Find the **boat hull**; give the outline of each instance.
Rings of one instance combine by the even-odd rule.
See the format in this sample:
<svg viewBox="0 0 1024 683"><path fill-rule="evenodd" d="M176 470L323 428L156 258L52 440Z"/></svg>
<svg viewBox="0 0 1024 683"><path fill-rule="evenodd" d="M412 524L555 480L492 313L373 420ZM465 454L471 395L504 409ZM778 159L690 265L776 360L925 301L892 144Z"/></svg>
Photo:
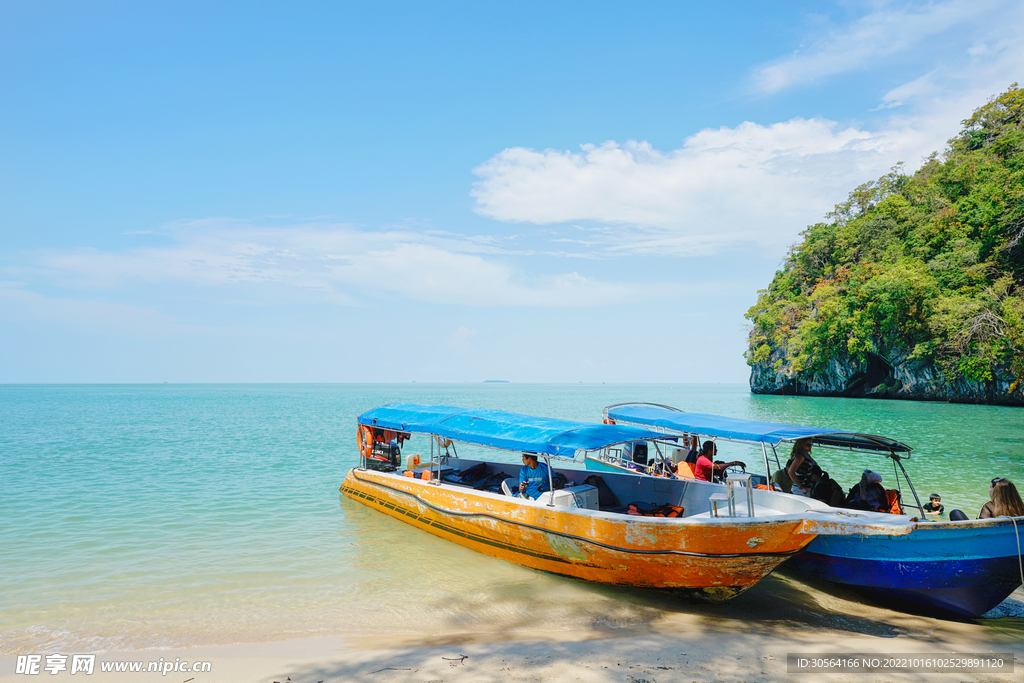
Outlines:
<svg viewBox="0 0 1024 683"><path fill-rule="evenodd" d="M918 524L908 536L896 537L818 536L803 551L786 562L785 567L812 578L828 581L874 598L898 603L901 607L920 612L970 618L983 614L1000 603L1021 584L1021 568L1017 532L1024 544L1024 522L993 521L983 522Z"/></svg>
<svg viewBox="0 0 1024 683"><path fill-rule="evenodd" d="M339 490L348 497L433 534L488 555L549 572L602 583L683 590L711 600L726 600L749 588L806 545L814 536L799 532L804 521L797 518L764 521L698 520L639 517L524 503L511 498L445 485L438 486L414 479L359 469L350 472Z"/></svg>

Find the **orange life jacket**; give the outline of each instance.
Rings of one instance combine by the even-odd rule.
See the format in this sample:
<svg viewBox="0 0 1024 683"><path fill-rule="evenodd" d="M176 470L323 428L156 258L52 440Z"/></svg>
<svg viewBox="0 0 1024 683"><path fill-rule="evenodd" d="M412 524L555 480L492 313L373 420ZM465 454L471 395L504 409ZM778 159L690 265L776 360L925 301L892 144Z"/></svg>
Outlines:
<svg viewBox="0 0 1024 683"><path fill-rule="evenodd" d="M888 508L880 511L892 514L904 514L900 502L900 492L897 490L886 490L887 504Z"/></svg>
<svg viewBox="0 0 1024 683"><path fill-rule="evenodd" d="M678 479L695 479L695 465L684 461L682 461L677 464L676 475Z"/></svg>

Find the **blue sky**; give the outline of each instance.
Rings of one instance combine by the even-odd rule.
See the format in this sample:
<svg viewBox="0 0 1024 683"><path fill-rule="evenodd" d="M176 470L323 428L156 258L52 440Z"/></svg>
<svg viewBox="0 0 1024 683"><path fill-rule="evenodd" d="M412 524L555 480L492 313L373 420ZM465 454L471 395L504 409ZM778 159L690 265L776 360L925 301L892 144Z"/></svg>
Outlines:
<svg viewBox="0 0 1024 683"><path fill-rule="evenodd" d="M0 382L454 382L506 379L517 382L745 382L745 312L782 262L789 244L855 187L903 161L911 171L958 130L960 119L1023 76L1024 8L1019 2L661 3L69 3L44 1L0 4Z"/></svg>

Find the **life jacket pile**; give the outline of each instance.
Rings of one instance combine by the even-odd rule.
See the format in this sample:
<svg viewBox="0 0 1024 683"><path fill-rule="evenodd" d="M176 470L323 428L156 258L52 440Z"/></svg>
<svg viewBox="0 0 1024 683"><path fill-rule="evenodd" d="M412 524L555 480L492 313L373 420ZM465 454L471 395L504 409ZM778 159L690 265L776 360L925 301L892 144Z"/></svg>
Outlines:
<svg viewBox="0 0 1024 683"><path fill-rule="evenodd" d="M683 507L666 504L657 505L653 503L634 502L629 504L627 514L637 516L662 517L681 517L684 511Z"/></svg>

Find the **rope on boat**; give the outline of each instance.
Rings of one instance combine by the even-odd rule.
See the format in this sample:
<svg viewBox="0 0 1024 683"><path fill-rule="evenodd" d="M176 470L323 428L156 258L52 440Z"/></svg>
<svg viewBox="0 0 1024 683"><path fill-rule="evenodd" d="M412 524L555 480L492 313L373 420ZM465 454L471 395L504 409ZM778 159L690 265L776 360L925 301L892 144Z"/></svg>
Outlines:
<svg viewBox="0 0 1024 683"><path fill-rule="evenodd" d="M1021 550L1020 533L1017 527L1017 522L1015 517L1009 517L1014 526L1018 550L1018 561L1022 585L1024 585L1024 559L1021 554Z"/></svg>

